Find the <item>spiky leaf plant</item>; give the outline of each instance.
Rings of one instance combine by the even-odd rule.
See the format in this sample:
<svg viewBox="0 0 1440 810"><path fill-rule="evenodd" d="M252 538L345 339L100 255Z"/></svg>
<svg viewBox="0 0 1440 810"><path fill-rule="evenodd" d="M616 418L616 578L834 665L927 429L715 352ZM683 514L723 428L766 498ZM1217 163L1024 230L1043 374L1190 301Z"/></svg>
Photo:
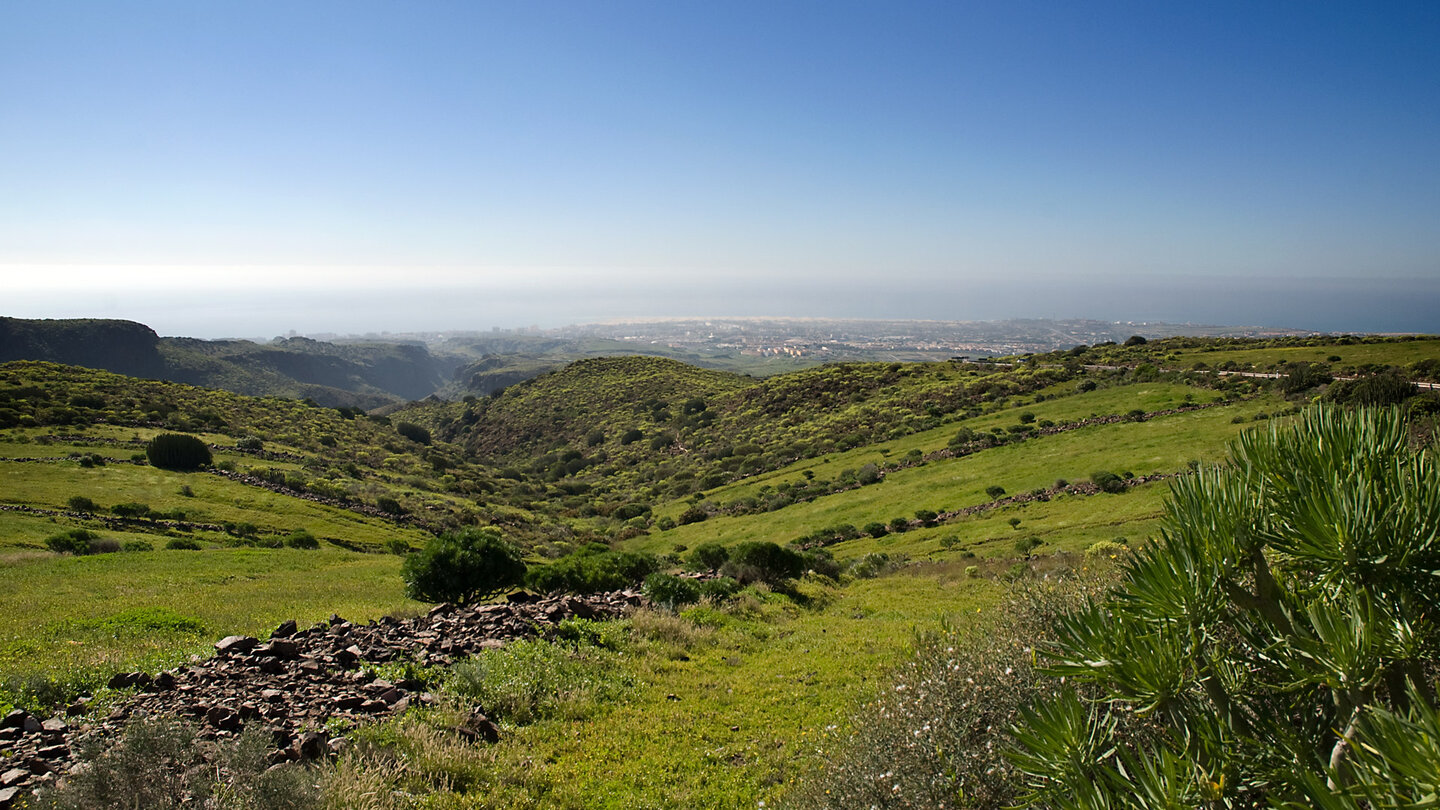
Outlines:
<svg viewBox="0 0 1440 810"><path fill-rule="evenodd" d="M1173 485L1160 538L1130 557L1116 590L1059 621L1054 642L1045 651L1049 673L1098 687L1103 698L1087 712L1074 701L1033 710L1015 736L1021 743L1012 760L1026 776L1034 805L1099 807L1418 806L1437 802L1436 683L1440 630L1440 480L1431 450L1412 449L1400 411L1317 409L1287 426L1247 432L1230 448L1230 464L1180 479ZM1097 743L1106 727L1124 714L1146 718L1158 731L1111 748Z"/></svg>

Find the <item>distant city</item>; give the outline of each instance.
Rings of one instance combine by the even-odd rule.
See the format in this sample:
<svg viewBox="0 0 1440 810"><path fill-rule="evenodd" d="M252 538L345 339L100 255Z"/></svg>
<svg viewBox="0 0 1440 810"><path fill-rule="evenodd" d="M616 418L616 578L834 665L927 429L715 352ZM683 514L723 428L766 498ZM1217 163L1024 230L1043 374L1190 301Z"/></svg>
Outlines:
<svg viewBox="0 0 1440 810"><path fill-rule="evenodd" d="M306 337L328 341L378 340L422 342L436 349L449 343L503 335L571 341L603 340L634 344L637 353L649 346L702 355L724 354L763 358L785 358L813 362L854 359L941 360L956 357L982 357L1041 352L1119 340L1138 334L1149 339L1173 336L1268 337L1316 334L1307 330L1123 321L1020 319L989 321L785 319L781 318L686 318L582 324L550 329L535 327L513 330L377 333L361 335L311 334Z"/></svg>

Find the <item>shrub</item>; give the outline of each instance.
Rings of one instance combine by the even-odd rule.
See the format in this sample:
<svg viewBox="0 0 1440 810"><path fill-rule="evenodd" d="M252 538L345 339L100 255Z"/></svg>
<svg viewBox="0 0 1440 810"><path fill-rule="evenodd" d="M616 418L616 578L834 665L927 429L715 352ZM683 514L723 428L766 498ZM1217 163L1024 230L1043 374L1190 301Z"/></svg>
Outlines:
<svg viewBox="0 0 1440 810"><path fill-rule="evenodd" d="M659 568L659 562L653 555L635 552L610 551L601 545L597 548L587 547L550 564L531 571L526 583L532 588L542 592L592 593L626 588L642 583L647 576Z"/></svg>
<svg viewBox="0 0 1440 810"><path fill-rule="evenodd" d="M1004 496L1006 493L1005 489L1001 486L997 485L990 485L985 491L988 497L993 500Z"/></svg>
<svg viewBox="0 0 1440 810"><path fill-rule="evenodd" d="M1120 476L1108 470L1101 470L1092 473L1090 477L1092 482L1104 492L1111 493L1120 493L1126 491L1126 485L1124 479Z"/></svg>
<svg viewBox="0 0 1440 810"><path fill-rule="evenodd" d="M1249 430L1230 446L1230 465L1182 477L1173 482L1159 539L1129 556L1114 592L1059 619L1043 655L1053 684L1065 683L1065 692L1026 711L1013 760L1026 776L1033 805L1127 807L1147 806L1146 797L1165 797L1170 806L1377 808L1419 807L1432 802L1440 763L1440 715L1434 704L1439 625L1422 619L1440 610L1433 539L1440 531L1440 469L1421 451L1412 450L1403 416L1397 410L1350 412L1327 408L1310 412L1292 427ZM1117 725L1151 723L1150 731L1111 748Z"/></svg>
<svg viewBox="0 0 1440 810"><path fill-rule="evenodd" d="M69 508L74 511L92 513L98 511L100 508L97 503L87 497L77 495L69 498L67 502Z"/></svg>
<svg viewBox="0 0 1440 810"><path fill-rule="evenodd" d="M154 547L150 542L136 539L125 541L121 549L126 552L145 552L152 551Z"/></svg>
<svg viewBox="0 0 1440 810"><path fill-rule="evenodd" d="M1026 536L1016 540L1014 544L1014 548L1017 553L1026 554L1041 545L1042 541L1038 538L1033 536Z"/></svg>
<svg viewBox="0 0 1440 810"><path fill-rule="evenodd" d="M865 555L851 563L847 570L853 576L857 578L875 578L894 571L903 564L905 558L899 557L892 559L887 553L872 552Z"/></svg>
<svg viewBox="0 0 1440 810"><path fill-rule="evenodd" d="M303 529L298 529L289 533L283 541L285 545L291 548L312 550L319 548L319 540L310 532Z"/></svg>
<svg viewBox="0 0 1440 810"><path fill-rule="evenodd" d="M173 538L166 542L165 548L171 550L189 550L196 551L201 550L200 544L195 540L188 538Z"/></svg>
<svg viewBox="0 0 1440 810"><path fill-rule="evenodd" d="M398 422L393 426L398 434L416 443L424 445L429 445L432 440L430 432L422 426L408 422Z"/></svg>
<svg viewBox="0 0 1440 810"><path fill-rule="evenodd" d="M676 528L676 524L674 520L668 516L663 516L656 521L655 528L661 531L665 531Z"/></svg>
<svg viewBox="0 0 1440 810"><path fill-rule="evenodd" d="M691 553L690 557L693 565L703 570L717 570L730 558L729 550L723 545L713 542L707 542L696 547Z"/></svg>
<svg viewBox="0 0 1440 810"><path fill-rule="evenodd" d="M909 519L904 517L894 517L889 522L889 530L895 533L902 533L908 530L910 526Z"/></svg>
<svg viewBox="0 0 1440 810"><path fill-rule="evenodd" d="M646 504L632 502L623 505L615 509L611 516L619 520L629 520L638 517L648 516L652 511L651 507Z"/></svg>
<svg viewBox="0 0 1440 810"><path fill-rule="evenodd" d="M876 483L880 480L880 475L878 467L873 463L866 463L859 468L856 475L856 480L862 485L868 485Z"/></svg>
<svg viewBox="0 0 1440 810"><path fill-rule="evenodd" d="M833 555L827 550L821 548L802 552L804 570L814 574L837 582L842 572L842 566L834 560Z"/></svg>
<svg viewBox="0 0 1440 810"><path fill-rule="evenodd" d="M521 725L544 719L580 720L589 716L601 705L621 699L634 687L634 680L615 653L593 646L571 646L538 639L523 639L496 650L488 650L451 668L452 682L456 691L473 699L488 712L509 723Z"/></svg>
<svg viewBox="0 0 1440 810"><path fill-rule="evenodd" d="M387 496L377 498L376 505L379 510L387 513L397 515L404 514L406 510L395 498Z"/></svg>
<svg viewBox="0 0 1440 810"><path fill-rule="evenodd" d="M743 584L762 582L773 585L779 585L800 576L805 571L805 559L800 553L767 541L753 541L739 544L732 549L729 560L721 570L725 575L733 577Z"/></svg>
<svg viewBox="0 0 1440 810"><path fill-rule="evenodd" d="M198 438L190 435L169 433L157 435L147 443L145 453L150 464L158 468L180 471L193 471L209 466L212 462L211 450Z"/></svg>
<svg viewBox="0 0 1440 810"><path fill-rule="evenodd" d="M117 504L111 507L111 512L119 517L136 518L148 517L151 513L151 508L146 504L135 502Z"/></svg>
<svg viewBox="0 0 1440 810"><path fill-rule="evenodd" d="M822 739L821 769L787 794L787 805L797 810L841 810L872 807L903 808L955 807L993 808L1013 806L1020 797L1014 768L1002 755L1022 706L1058 692L1058 685L1033 667L1033 641L1050 633L1053 619L1083 594L1075 584L1037 583L1023 586L995 610L985 609L992 619L978 628L943 626L941 630L917 635L912 656L893 669L875 701L863 708L846 735ZM966 576L978 578L978 566L968 566Z"/></svg>
<svg viewBox="0 0 1440 810"><path fill-rule="evenodd" d="M95 541L99 540L99 536L87 530L77 528L52 535L45 540L46 547L56 553L78 555L85 555L96 553L92 546Z"/></svg>
<svg viewBox="0 0 1440 810"><path fill-rule="evenodd" d="M684 578L669 573L657 572L646 577L641 592L652 601L673 611L682 605L693 603L700 599L701 593L698 583L694 579Z"/></svg>
<svg viewBox="0 0 1440 810"><path fill-rule="evenodd" d="M933 510L926 509L916 510L915 516L925 527L933 526L938 518L938 514Z"/></svg>
<svg viewBox="0 0 1440 810"><path fill-rule="evenodd" d="M391 538L385 542L386 548L389 553L401 556L408 554L412 550L408 542L400 538Z"/></svg>
<svg viewBox="0 0 1440 810"><path fill-rule="evenodd" d="M701 505L697 504L688 508L680 514L677 520L680 525L685 525L693 523L702 522L709 517L709 512Z"/></svg>
<svg viewBox="0 0 1440 810"><path fill-rule="evenodd" d="M643 432L637 428L631 428L623 433L620 438L620 443L622 446L631 444L643 438Z"/></svg>
<svg viewBox="0 0 1440 810"><path fill-rule="evenodd" d="M1117 559L1129 550L1122 543L1112 540L1100 540L1087 547L1084 553L1085 558L1093 563L1112 559Z"/></svg>
<svg viewBox="0 0 1440 810"><path fill-rule="evenodd" d="M526 567L519 550L505 540L498 529L487 527L445 533L428 541L420 551L407 555L401 572L406 585L406 596L420 601L465 604L485 599L519 584L526 575Z"/></svg>
<svg viewBox="0 0 1440 810"><path fill-rule="evenodd" d="M885 536L889 533L885 524L877 521L866 524L862 531L866 534L877 539Z"/></svg>
<svg viewBox="0 0 1440 810"><path fill-rule="evenodd" d="M1418 392L1417 387L1394 370L1350 380L1336 381L1326 392L1325 399L1352 407L1380 407L1399 404Z"/></svg>
<svg viewBox="0 0 1440 810"><path fill-rule="evenodd" d="M702 598L718 601L730 598L740 591L742 586L735 578L723 576L714 579L702 580L699 585Z"/></svg>
<svg viewBox="0 0 1440 810"><path fill-rule="evenodd" d="M236 444L237 449L248 451L257 452L263 450L263 441L259 437L253 436L247 436L238 440Z"/></svg>
<svg viewBox="0 0 1440 810"><path fill-rule="evenodd" d="M314 779L298 764L271 765L269 755L273 737L258 724L252 724L232 743L211 743L203 740L195 727L183 721L155 716L141 716L128 722L120 738L107 746L108 739L94 734L77 745L77 757L82 764L72 770L61 785L46 794L42 804L65 810L99 810L103 808L131 807L164 810L194 807L223 807L250 810L298 810L318 806L320 797Z"/></svg>

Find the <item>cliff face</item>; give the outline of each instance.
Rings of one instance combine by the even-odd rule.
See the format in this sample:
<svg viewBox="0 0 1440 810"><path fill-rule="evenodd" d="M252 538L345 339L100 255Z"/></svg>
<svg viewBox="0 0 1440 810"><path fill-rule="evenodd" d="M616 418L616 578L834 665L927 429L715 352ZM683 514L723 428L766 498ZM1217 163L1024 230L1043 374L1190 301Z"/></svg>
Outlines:
<svg viewBox="0 0 1440 810"><path fill-rule="evenodd" d="M135 377L170 380L257 396L308 397L326 406L357 406L368 409L426 397L449 380L456 363L432 356L423 344L373 342L336 344L301 338L282 339L266 345L242 340L207 341L189 338L160 338L150 327L130 321L94 319L44 320L0 318L0 361L35 360L104 370Z"/></svg>
<svg viewBox="0 0 1440 810"><path fill-rule="evenodd" d="M99 369L141 378L163 378L167 368L158 350L159 336L146 325L128 321L104 319L33 320L0 317L0 363L15 360L40 360Z"/></svg>

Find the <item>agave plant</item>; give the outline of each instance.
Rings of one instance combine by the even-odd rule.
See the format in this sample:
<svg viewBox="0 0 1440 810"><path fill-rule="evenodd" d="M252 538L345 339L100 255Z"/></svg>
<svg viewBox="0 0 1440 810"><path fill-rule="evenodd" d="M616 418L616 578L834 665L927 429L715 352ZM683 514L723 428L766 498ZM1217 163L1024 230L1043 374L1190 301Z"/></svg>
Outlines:
<svg viewBox="0 0 1440 810"><path fill-rule="evenodd" d="M1028 781L1030 804L1057 807L1440 807L1440 725L1435 688L1440 634L1440 479L1431 450L1411 448L1402 412L1318 408L1289 426L1247 432L1231 446L1229 464L1181 478L1173 485L1160 535L1126 561L1118 587L1058 622L1054 641L1042 650L1048 671L1101 697L1088 703L1073 695L1025 714L1011 759ZM1133 730L1116 739L1115 727Z"/></svg>

